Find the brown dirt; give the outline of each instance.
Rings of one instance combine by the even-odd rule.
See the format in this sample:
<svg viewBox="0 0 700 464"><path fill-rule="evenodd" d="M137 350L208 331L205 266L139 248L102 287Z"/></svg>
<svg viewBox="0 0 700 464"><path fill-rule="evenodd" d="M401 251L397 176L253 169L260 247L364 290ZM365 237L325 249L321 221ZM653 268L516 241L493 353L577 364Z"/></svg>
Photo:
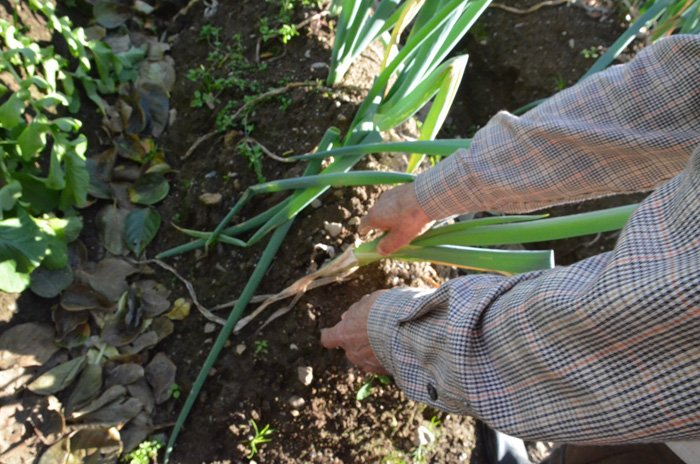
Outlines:
<svg viewBox="0 0 700 464"><path fill-rule="evenodd" d="M347 307L366 293L398 285L427 285L421 277L427 267L388 262L361 269L350 281L307 293L291 312L258 331L263 318L231 338L211 373L180 435L170 462L183 463L248 462L242 442L250 435L250 419L277 430L253 459L258 463L328 463L413 462L414 438L419 425L428 425L433 417L440 421L436 442L428 447L424 462L482 462L473 419L447 415L406 399L394 385L375 384L373 395L362 402L355 401L356 393L368 377L349 365L341 351L325 351L318 342L320 329L335 324ZM187 15L168 26L178 78L170 99L178 117L158 141L174 169L169 197L158 207L165 224L148 252L149 256L186 242L185 237L169 224L171 220L183 227L212 231L248 185L257 183L247 159L235 153L236 136L210 138L185 161L182 157L196 139L214 129L216 111L190 107L195 87L184 75L204 62L208 44L196 41L203 23L222 28L224 38L240 33L248 61L254 62L258 18L273 14L273 4L259 1L221 2L217 14L205 21L203 2L194 6ZM490 8L459 47L472 55L458 101L442 136L468 136L498 110L515 108L555 92L560 74L569 86L593 63L579 52L591 46L609 46L621 32L616 20L594 18L579 7L557 6L523 16ZM350 80L332 92L300 88L290 91L291 105L283 112L274 98L258 105L247 121L255 125L252 135L274 153L311 151L330 124L346 130L377 63L377 55L369 50L352 70ZM352 217L361 217L380 194L378 187L333 189L321 197L322 208L309 208L297 219L257 293L276 293L307 272L314 244L332 245L338 251L358 238L353 226L346 227L338 238L328 237L322 221L345 223ZM193 283L200 300L207 308L237 298L260 257L264 243L244 250L219 244L207 255L190 253L166 260ZM326 78L327 68L311 65L329 62L331 33L326 22L318 22L280 49L265 44L262 49L282 56L267 62L267 70L249 75L265 89L279 86L280 80L301 81ZM193 314L176 326L175 333L157 347L178 365L177 382L184 395L163 404L158 414L159 424L174 422L218 332L204 333L207 320L193 309ZM36 298L22 296L15 311L5 297L0 329L35 317L50 306ZM265 157L262 172L268 180L299 175L304 166L282 164ZM553 244L571 261L597 252L602 241L582 250L582 241ZM275 195L258 198L241 213L241 218L251 217L282 198ZM159 281L172 285L174 297L187 296L185 289L168 273L158 272ZM203 206L198 199L204 192L223 194L223 202L213 206ZM298 379L297 368L312 367L314 380L307 387ZM170 16L183 5L164 2L160 17ZM296 395L306 402L295 409L289 402ZM267 342L266 351L256 354L256 342ZM393 161L371 158L366 163L377 165ZM100 152L99 143L92 143L91 154ZM454 271L439 269L441 276L455 275ZM236 354L238 345L246 346L242 354ZM307 12L298 12L295 20L301 20ZM508 4L536 4L530 0ZM91 234L88 219L85 234Z"/></svg>

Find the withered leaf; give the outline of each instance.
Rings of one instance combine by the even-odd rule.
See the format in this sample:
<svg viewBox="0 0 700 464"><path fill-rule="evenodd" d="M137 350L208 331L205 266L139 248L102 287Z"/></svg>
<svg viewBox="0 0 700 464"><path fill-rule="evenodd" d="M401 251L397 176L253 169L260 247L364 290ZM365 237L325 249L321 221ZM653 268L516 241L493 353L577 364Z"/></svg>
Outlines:
<svg viewBox="0 0 700 464"><path fill-rule="evenodd" d="M123 238L123 233L126 216L130 213L126 209L117 207L113 204L109 204L102 208L98 213L96 219L100 240L105 247L111 254L116 255L126 254L127 250Z"/></svg>
<svg viewBox="0 0 700 464"><path fill-rule="evenodd" d="M71 419L78 419L107 405L125 396L127 392L125 387L120 385L116 385L107 389L97 398L86 405L74 411L71 415Z"/></svg>
<svg viewBox="0 0 700 464"><path fill-rule="evenodd" d="M163 352L156 354L151 362L146 366L145 373L146 379L153 389L156 404L160 404L168 400L171 394L171 388L174 383L177 369L175 365Z"/></svg>
<svg viewBox="0 0 700 464"><path fill-rule="evenodd" d="M135 283L134 286L139 288L142 290L141 299L141 303L144 317L151 318L158 316L166 311L170 305L168 298L170 291L163 285L151 280L143 280Z"/></svg>
<svg viewBox="0 0 700 464"><path fill-rule="evenodd" d="M119 432L123 443L123 453L128 453L135 449L141 442L143 442L154 429L152 420L150 415L143 411L141 411Z"/></svg>
<svg viewBox="0 0 700 464"><path fill-rule="evenodd" d="M105 258L97 264L94 274L88 276L89 283L92 289L110 302L116 302L128 288L126 278L139 270L127 262L118 258Z"/></svg>
<svg viewBox="0 0 700 464"><path fill-rule="evenodd" d="M131 288L129 291L123 294L119 301L117 310L105 323L101 337L102 341L113 346L120 347L133 341L140 333L144 326L145 319L143 318L142 307L140 301L140 296L141 290L137 288Z"/></svg>
<svg viewBox="0 0 700 464"><path fill-rule="evenodd" d="M44 364L60 348L54 341L54 330L49 324L25 323L12 327L0 335L0 369L5 369L17 367L24 367L40 365Z"/></svg>
<svg viewBox="0 0 700 464"><path fill-rule="evenodd" d="M68 311L59 306L54 306L52 309L52 319L56 327L56 337L60 342L67 334L88 321L89 315L87 311Z"/></svg>
<svg viewBox="0 0 700 464"><path fill-rule="evenodd" d="M55 396L49 396L42 398L40 402L35 405L29 417L30 422L34 428L37 435L42 442L46 445L51 445L60 439L64 432L65 428L65 420L61 411L61 404Z"/></svg>
<svg viewBox="0 0 700 464"><path fill-rule="evenodd" d="M87 423L95 422L102 424L108 424L114 426L120 426L128 422L142 410L143 406L138 399L130 397L124 397L113 402L98 410L85 415L80 418L80 422Z"/></svg>
<svg viewBox="0 0 700 464"><path fill-rule="evenodd" d="M79 430L70 437L70 444L71 454L80 460L79 462L87 464L105 464L116 463L118 458L121 453L123 448L119 431L113 427L108 428L88 428Z"/></svg>
<svg viewBox="0 0 700 464"><path fill-rule="evenodd" d="M66 411L71 412L77 407L89 401L97 395L102 388L102 366L88 363L81 374L75 387L68 399L66 403Z"/></svg>
<svg viewBox="0 0 700 464"><path fill-rule="evenodd" d="M145 413L151 414L155 407L155 400L152 392L145 379L144 377L126 387L131 396L137 398L143 405Z"/></svg>
<svg viewBox="0 0 700 464"><path fill-rule="evenodd" d="M144 376L144 369L142 366L135 363L127 363L123 364L117 365L111 369L107 368L107 376L105 380L105 387L108 388L114 385L121 385L126 386L143 378Z"/></svg>
<svg viewBox="0 0 700 464"><path fill-rule="evenodd" d="M83 284L79 283L73 283L63 294L61 300L61 307L67 311L80 311L100 308L100 302L97 294L93 292L90 288Z"/></svg>

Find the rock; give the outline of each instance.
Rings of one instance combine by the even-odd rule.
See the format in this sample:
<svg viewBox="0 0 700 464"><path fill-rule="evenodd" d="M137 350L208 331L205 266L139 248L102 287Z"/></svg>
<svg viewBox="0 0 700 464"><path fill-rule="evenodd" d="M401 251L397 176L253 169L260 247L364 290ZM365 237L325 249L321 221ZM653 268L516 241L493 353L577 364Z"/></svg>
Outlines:
<svg viewBox="0 0 700 464"><path fill-rule="evenodd" d="M343 121L347 121L348 118L343 114L341 113L339 113L336 117L338 121L345 122Z"/></svg>
<svg viewBox="0 0 700 464"><path fill-rule="evenodd" d="M422 425L418 427L414 441L415 446L421 447L427 446L431 443L435 441L435 434L426 427Z"/></svg>
<svg viewBox="0 0 700 464"><path fill-rule="evenodd" d="M244 351L245 353L246 347L246 345L244 344L240 344L238 345L237 345L235 350L237 355L242 355Z"/></svg>
<svg viewBox="0 0 700 464"><path fill-rule="evenodd" d="M294 409L295 410L290 411L290 415L293 417L297 417L301 414L300 413L298 410Z"/></svg>
<svg viewBox="0 0 700 464"><path fill-rule="evenodd" d="M296 409L300 409L301 408L305 405L305 399L299 396L294 396L289 399L289 404L292 408Z"/></svg>
<svg viewBox="0 0 700 464"><path fill-rule="evenodd" d="M336 237L342 232L343 228L343 226L339 223L324 221L323 225L325 229L331 237L335 238Z"/></svg>
<svg viewBox="0 0 700 464"><path fill-rule="evenodd" d="M297 369L299 379L305 386L309 386L313 379L313 368L310 366L302 366Z"/></svg>
<svg viewBox="0 0 700 464"><path fill-rule="evenodd" d="M199 197L199 201L203 204L208 206L215 205L221 202L223 196L219 193L204 193Z"/></svg>
<svg viewBox="0 0 700 464"><path fill-rule="evenodd" d="M211 333L215 331L216 329L216 324L212 322L209 322L204 325L204 329L203 329L205 334Z"/></svg>
<svg viewBox="0 0 700 464"><path fill-rule="evenodd" d="M359 217L355 216L348 220L348 225L351 226L357 226L359 225L361 221Z"/></svg>
<svg viewBox="0 0 700 464"><path fill-rule="evenodd" d="M314 199L311 203L311 206L315 209L317 209L321 207L322 205L322 201L317 198L318 199Z"/></svg>

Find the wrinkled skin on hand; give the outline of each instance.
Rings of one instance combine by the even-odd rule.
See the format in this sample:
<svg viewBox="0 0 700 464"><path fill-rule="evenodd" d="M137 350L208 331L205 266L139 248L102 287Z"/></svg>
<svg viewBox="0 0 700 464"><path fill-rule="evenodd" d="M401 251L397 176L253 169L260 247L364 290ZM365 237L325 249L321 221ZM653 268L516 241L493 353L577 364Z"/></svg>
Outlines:
<svg viewBox="0 0 700 464"><path fill-rule="evenodd" d="M388 231L387 235L380 241L377 247L379 254L386 256L396 251L429 229L435 222L424 211L420 205L416 196L413 183L407 183L396 187L383 193L375 204L361 221L358 231L362 235L372 230Z"/></svg>
<svg viewBox="0 0 700 464"><path fill-rule="evenodd" d="M321 336L321 344L328 349L341 347L345 350L347 358L353 363L367 372L382 374L390 374L382 366L376 357L371 347L367 331L369 311L375 302L386 290L379 290L365 296L359 301L352 305L341 317L341 321L333 327L323 330Z"/></svg>

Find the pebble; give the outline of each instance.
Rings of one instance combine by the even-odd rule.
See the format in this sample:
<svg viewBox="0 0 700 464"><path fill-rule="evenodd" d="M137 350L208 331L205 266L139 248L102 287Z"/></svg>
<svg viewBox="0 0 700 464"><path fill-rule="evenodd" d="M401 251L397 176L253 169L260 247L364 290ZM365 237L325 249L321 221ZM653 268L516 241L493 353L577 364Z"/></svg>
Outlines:
<svg viewBox="0 0 700 464"><path fill-rule="evenodd" d="M300 413L298 410L294 409L295 410L290 411L290 415L293 417L297 417L301 414Z"/></svg>
<svg viewBox="0 0 700 464"><path fill-rule="evenodd" d="M211 333L215 331L216 329L216 324L211 322L209 322L204 325L204 333Z"/></svg>
<svg viewBox="0 0 700 464"><path fill-rule="evenodd" d="M291 343L289 347L290 349L291 350L298 351L299 349L297 345L293 343L292 344Z"/></svg>
<svg viewBox="0 0 700 464"><path fill-rule="evenodd" d="M337 237L342 232L343 228L343 226L339 223L324 221L323 225L325 229L332 238Z"/></svg>
<svg viewBox="0 0 700 464"><path fill-rule="evenodd" d="M308 386L310 385L313 379L313 368L310 366L303 366L297 368L299 380L301 381L303 385Z"/></svg>
<svg viewBox="0 0 700 464"><path fill-rule="evenodd" d="M217 173L215 170L208 173L203 177L208 178L212 178L216 177Z"/></svg>
<svg viewBox="0 0 700 464"><path fill-rule="evenodd" d="M322 205L322 201L317 198L318 199L314 199L311 203L311 206L315 209L317 209L321 207Z"/></svg>
<svg viewBox="0 0 700 464"><path fill-rule="evenodd" d="M217 371L216 368L211 368L209 372L208 371L208 376L211 376L209 377L216 375Z"/></svg>
<svg viewBox="0 0 700 464"><path fill-rule="evenodd" d="M422 425L418 427L416 435L414 442L415 446L427 446L431 443L435 441L435 435L425 426Z"/></svg>
<svg viewBox="0 0 700 464"><path fill-rule="evenodd" d="M569 47L572 49L574 49L575 45L575 41L574 39L570 39L568 42Z"/></svg>
<svg viewBox="0 0 700 464"><path fill-rule="evenodd" d="M345 122L343 121L347 121L348 117L341 113L339 113L336 117L338 121Z"/></svg>
<svg viewBox="0 0 700 464"><path fill-rule="evenodd" d="M235 350L237 355L241 355L246 349L246 345L244 344L241 344L237 345Z"/></svg>
<svg viewBox="0 0 700 464"><path fill-rule="evenodd" d="M289 400L289 404L292 408L297 409L299 409L305 405L305 399L299 396L292 396Z"/></svg>
<svg viewBox="0 0 700 464"><path fill-rule="evenodd" d="M357 226L359 225L361 221L359 217L355 216L348 220L348 225L353 226Z"/></svg>
<svg viewBox="0 0 700 464"><path fill-rule="evenodd" d="M199 201L203 204L208 206L212 205L216 205L222 201L222 195L219 193L204 193L199 197Z"/></svg>
<svg viewBox="0 0 700 464"><path fill-rule="evenodd" d="M310 65L310 66L312 70L315 69L319 69L328 67L328 64L324 62L317 62Z"/></svg>

